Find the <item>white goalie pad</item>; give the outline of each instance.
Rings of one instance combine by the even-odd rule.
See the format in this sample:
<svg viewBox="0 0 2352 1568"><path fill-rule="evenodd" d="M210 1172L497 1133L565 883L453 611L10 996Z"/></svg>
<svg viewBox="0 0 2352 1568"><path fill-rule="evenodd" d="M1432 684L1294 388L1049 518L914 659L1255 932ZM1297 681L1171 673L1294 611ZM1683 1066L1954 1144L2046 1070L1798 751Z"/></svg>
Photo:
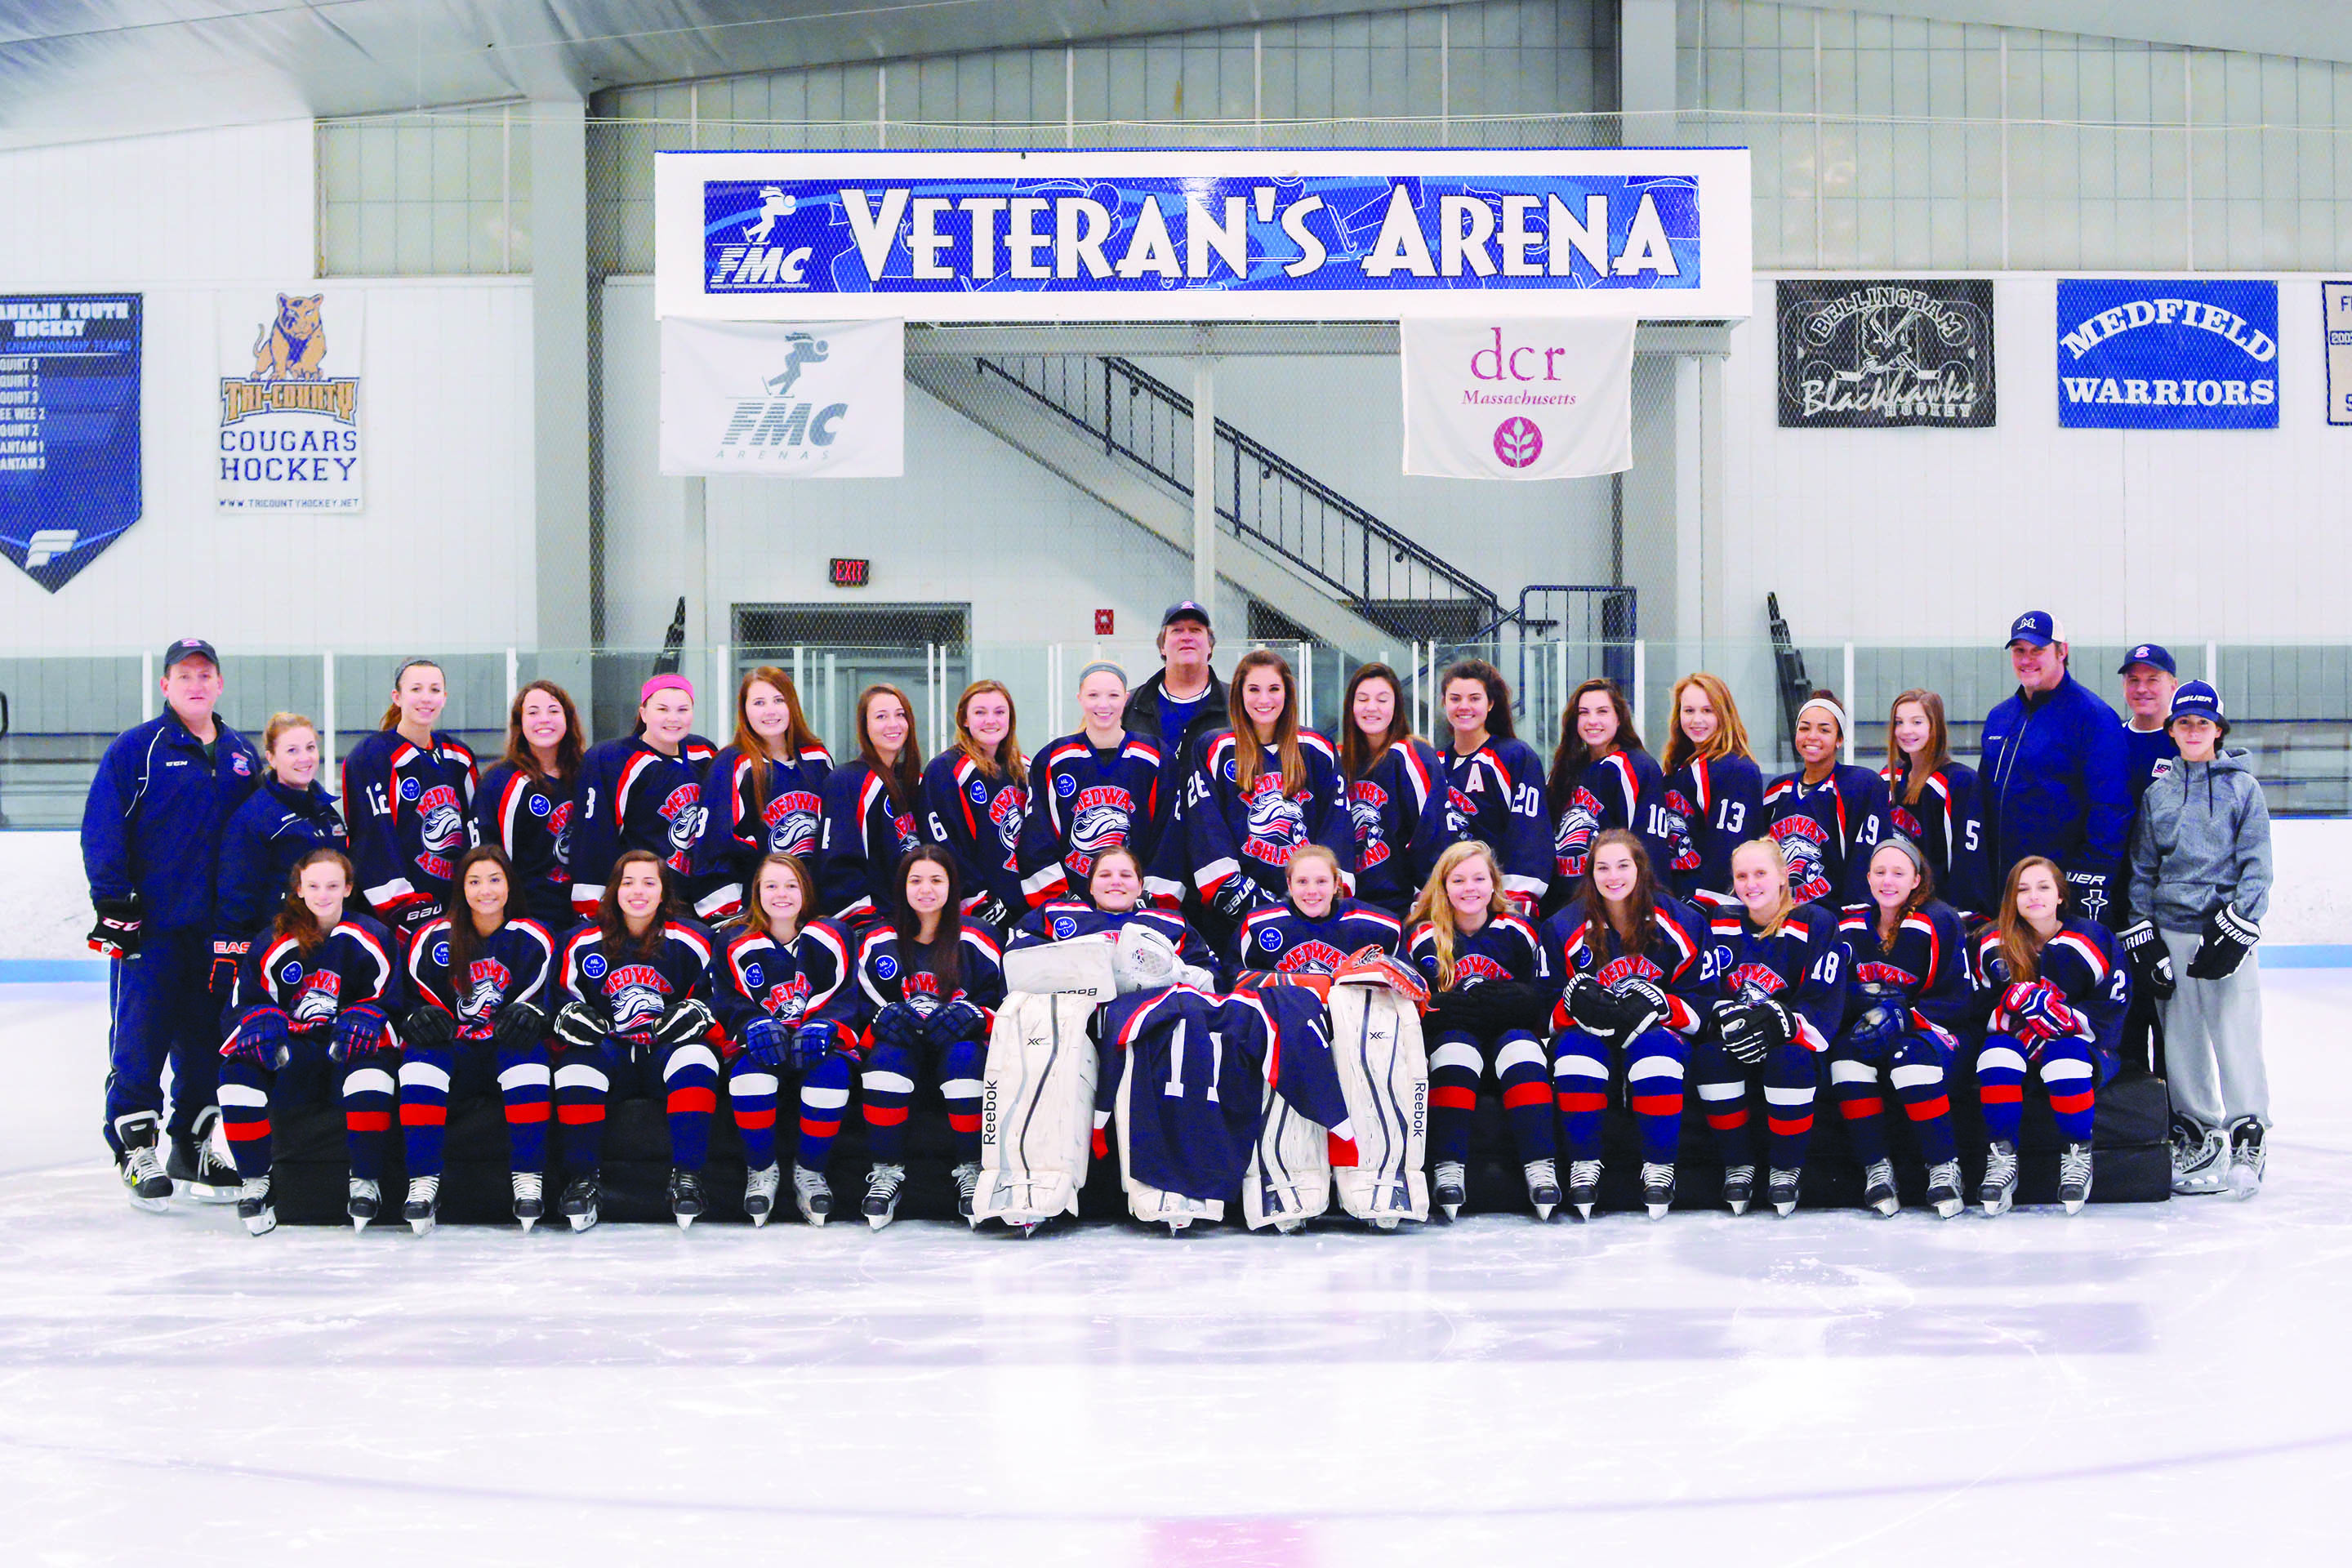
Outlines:
<svg viewBox="0 0 2352 1568"><path fill-rule="evenodd" d="M1076 1214L1088 1158L1098 1066L1095 1047L1087 1031L1096 1004L1087 993L1076 989L1059 994L1014 993L999 1010L982 1069L982 1171L972 1201L971 1224L996 1218L1016 1226L1032 1226L1062 1213ZM1102 946L1104 973L1108 973L1108 944Z"/></svg>
<svg viewBox="0 0 2352 1568"><path fill-rule="evenodd" d="M1201 1199L1155 1187L1136 1178L1129 1133L1131 1123L1131 1095L1135 1076L1132 1054L1122 1056L1122 1075L1117 1096L1115 1116L1124 1187L1131 1215L1142 1223L1180 1226L1197 1222L1206 1224L1222 1221L1226 1207L1223 1200Z"/></svg>
<svg viewBox="0 0 2352 1568"><path fill-rule="evenodd" d="M1348 1110L1358 1156L1355 1166L1334 1166L1330 1173L1344 1212L1370 1223L1428 1219L1429 1196L1425 1168L1429 1069L1417 1010L1383 985L1334 984L1328 998L1333 1062Z"/></svg>
<svg viewBox="0 0 2352 1568"><path fill-rule="evenodd" d="M1084 994L1096 1005L1114 1001L1118 990L1111 936L1104 934L1005 950L1001 963L1008 992L1039 994Z"/></svg>
<svg viewBox="0 0 2352 1568"><path fill-rule="evenodd" d="M1329 1205L1332 1182L1328 1131L1301 1114L1266 1084L1264 1124L1243 1184L1244 1213L1249 1228L1255 1230L1272 1226L1287 1227L1324 1214Z"/></svg>

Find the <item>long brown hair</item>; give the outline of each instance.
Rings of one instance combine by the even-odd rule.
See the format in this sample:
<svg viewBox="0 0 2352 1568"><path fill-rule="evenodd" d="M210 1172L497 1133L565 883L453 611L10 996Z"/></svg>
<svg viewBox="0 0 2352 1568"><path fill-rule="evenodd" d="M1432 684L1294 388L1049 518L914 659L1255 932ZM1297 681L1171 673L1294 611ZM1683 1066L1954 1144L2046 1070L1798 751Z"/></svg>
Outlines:
<svg viewBox="0 0 2352 1568"><path fill-rule="evenodd" d="M1769 852L1780 875L1781 896L1775 911L1760 927L1759 934L1768 936L1778 934L1798 904L1787 876L1787 858L1779 842L1768 836L1745 841L1733 848L1730 858L1734 863L1741 853L1751 850ZM1743 902L1740 907L1744 918L1753 918Z"/></svg>
<svg viewBox="0 0 2352 1568"><path fill-rule="evenodd" d="M754 683L766 684L777 691L786 702L789 721L781 742L794 763L809 749L824 750L823 744L807 723L796 686L789 674L777 667L761 666L746 672L740 680L735 699L735 725L731 743L750 763L758 800L766 801L770 789L771 762L766 742L752 729L748 713L748 700Z"/></svg>
<svg viewBox="0 0 2352 1568"><path fill-rule="evenodd" d="M1424 922L1431 930L1438 967L1438 991L1453 989L1457 928L1456 914L1445 891L1445 882L1453 870L1474 857L1486 861L1492 883L1486 911L1488 924L1507 911L1498 861L1491 847L1479 840L1464 840L1448 847L1439 857L1426 883L1414 900L1406 924L1408 932Z"/></svg>
<svg viewBox="0 0 2352 1568"><path fill-rule="evenodd" d="M671 895L667 873L660 858L649 850L635 847L623 852L614 861L601 896L596 920L608 956L631 956L647 962L657 952L666 924L680 912ZM619 908L618 896L623 873L630 865L641 863L655 867L662 892L646 933L641 940L629 931L626 919Z"/></svg>
<svg viewBox="0 0 2352 1568"><path fill-rule="evenodd" d="M1611 828L1600 834L1591 843L1587 872L1574 898L1586 922L1606 927L1618 936L1627 956L1642 956L1655 926L1656 879L1651 861L1637 836L1626 828ZM1607 899L1601 893L1591 869L1602 848L1618 844L1630 849L1635 865L1636 881L1626 901L1627 926L1620 929L1612 918Z"/></svg>
<svg viewBox="0 0 2352 1568"><path fill-rule="evenodd" d="M466 971L481 949L483 939L476 931L472 910L465 900L463 889L467 870L477 863L494 862L506 879L507 895L500 917L503 924L529 916L528 907L517 874L508 856L498 846L483 845L467 849L458 859L449 878L450 894L446 910L450 927L450 972L453 985L459 984Z"/></svg>
<svg viewBox="0 0 2352 1568"><path fill-rule="evenodd" d="M772 866L784 868L799 881L803 900L799 922L803 930L817 917L815 886L808 867L796 856L779 852L763 856L744 887L742 920L749 931L773 936L773 921L760 901L759 888L764 874Z"/></svg>
<svg viewBox="0 0 2352 1568"><path fill-rule="evenodd" d="M908 970L917 952L925 954L944 996L960 984L960 953L962 927L962 887L955 859L943 846L926 844L906 853L898 863L893 880L893 901L888 919L899 942L902 977ZM905 893L908 875L916 864L933 863L943 867L948 881L948 897L938 915L933 942L926 948L920 939L921 917L912 910Z"/></svg>
<svg viewBox="0 0 2352 1568"><path fill-rule="evenodd" d="M1612 679L1598 678L1582 682L1571 692L1562 710L1559 741L1553 756L1547 789L1554 814L1566 810L1574 785L1589 765L1613 752L1647 754L1635 728L1630 705L1622 689ZM1596 752L1577 735L1576 715L1582 698L1596 691L1607 694L1616 716L1617 730L1606 750Z"/></svg>
<svg viewBox="0 0 2352 1568"><path fill-rule="evenodd" d="M1670 774L1695 760L1711 763L1732 755L1752 761L1749 737L1727 683L1708 672L1693 672L1679 679L1674 687L1669 710L1670 735L1661 766ZM1684 691L1695 686L1702 691L1717 717L1717 730L1704 747L1694 744L1683 731L1679 714Z"/></svg>
<svg viewBox="0 0 2352 1568"><path fill-rule="evenodd" d="M306 853L289 871L286 897L271 925L270 942L291 936L306 956L316 950L329 934L299 894L302 871L314 864L331 862L340 867L346 880L345 910L348 915L352 900L357 895L355 870L352 860L340 850L324 847Z"/></svg>
<svg viewBox="0 0 2352 1568"><path fill-rule="evenodd" d="M1234 783L1244 796L1253 791L1263 765L1263 745L1243 700L1244 684L1251 671L1269 668L1278 672L1284 685L1284 704L1276 721L1274 742L1281 765L1281 785L1285 795L1295 794L1306 784L1307 770L1300 744L1297 685L1289 663L1274 650L1260 648L1245 654L1237 661L1228 687L1228 719L1235 736Z"/></svg>
<svg viewBox="0 0 2352 1568"><path fill-rule="evenodd" d="M894 806L902 813L912 809L920 794L923 762L919 746L912 705L903 690L889 683L876 683L862 689L856 701L856 736L860 758L882 781ZM908 735L894 765L883 763L871 737L868 718L871 701L884 695L896 699L908 719Z"/></svg>
<svg viewBox="0 0 2352 1568"><path fill-rule="evenodd" d="M1351 783L1365 777L1391 746L1411 742L1413 736L1402 684L1395 671L1386 664L1375 661L1360 666L1350 677L1345 688L1339 711L1339 753L1342 777ZM1376 746L1355 720L1352 701L1359 689L1370 679L1382 679L1389 683L1395 697L1394 714L1382 740Z"/></svg>
<svg viewBox="0 0 2352 1568"><path fill-rule="evenodd" d="M393 684L393 698L379 723L379 731L395 730L401 717L401 710L398 699L400 685L406 673L416 668L430 668L443 676L446 694L447 688L446 671L436 661L425 658L406 660L395 672Z"/></svg>
<svg viewBox="0 0 2352 1568"><path fill-rule="evenodd" d="M1945 706L1939 694L1924 689L1912 689L1900 693L1889 706L1888 749L1890 777L1906 779L1903 795L1903 805L1916 805L1931 774L1951 763ZM1895 738L1895 724L1899 708L1906 702L1920 705L1929 725L1929 736L1922 761L1914 766Z"/></svg>
<svg viewBox="0 0 2352 1568"><path fill-rule="evenodd" d="M1491 739L1517 739L1512 709L1512 694L1507 679L1490 661L1475 658L1464 658L1449 666L1439 678L1436 690L1442 710L1444 690L1456 680L1473 680L1484 687L1491 705L1485 728Z"/></svg>
<svg viewBox="0 0 2352 1568"><path fill-rule="evenodd" d="M1932 901L1935 895L1935 874L1924 856L1898 835L1881 842L1865 863L1865 870L1882 850L1893 848L1903 854L1918 876L1918 882L1894 917L1895 933L1888 934L1886 917L1872 893L1868 900L1872 916L1872 931L1878 939L1881 953L1891 953L1903 921Z"/></svg>
<svg viewBox="0 0 2352 1568"><path fill-rule="evenodd" d="M551 775L541 767L533 748L521 729L524 700L534 692L549 695L559 703L564 719L564 733L556 744L557 779L574 780L578 778L586 743L574 703L563 688L550 679L539 679L527 683L517 691L509 705L506 744L501 762L515 768L541 784L551 783Z"/></svg>
<svg viewBox="0 0 2352 1568"><path fill-rule="evenodd" d="M988 777L1008 776L1016 784L1026 785L1027 771L1017 739L1017 710L1011 692L1002 682L992 679L981 679L970 684L960 697L955 710L955 747ZM967 718L970 705L976 696L992 692L1004 697L1008 711L1008 730L996 752L992 753L970 730Z"/></svg>
<svg viewBox="0 0 2352 1568"><path fill-rule="evenodd" d="M2060 890L2060 918L2064 915L2066 887L2063 873L2053 860L2042 856L2028 856L2013 865L2006 877L1996 921L1999 946L2011 983L2029 982L2038 978L2039 956L2045 941L2019 914L2016 897L2022 873L2037 866L2048 871Z"/></svg>

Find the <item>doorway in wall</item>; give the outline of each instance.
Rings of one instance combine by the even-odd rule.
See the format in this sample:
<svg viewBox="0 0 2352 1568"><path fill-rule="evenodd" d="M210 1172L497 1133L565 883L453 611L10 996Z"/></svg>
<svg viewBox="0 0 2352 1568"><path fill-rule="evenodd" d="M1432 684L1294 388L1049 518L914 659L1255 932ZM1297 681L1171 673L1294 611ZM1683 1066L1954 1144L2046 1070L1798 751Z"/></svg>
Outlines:
<svg viewBox="0 0 2352 1568"><path fill-rule="evenodd" d="M895 603L887 604L737 604L731 607L735 675L762 665L780 667L794 678L807 718L839 763L856 754L854 707L856 694L869 685L887 682L905 691L914 710L919 743L926 757L937 753L952 724L954 702L970 678L970 603Z"/></svg>

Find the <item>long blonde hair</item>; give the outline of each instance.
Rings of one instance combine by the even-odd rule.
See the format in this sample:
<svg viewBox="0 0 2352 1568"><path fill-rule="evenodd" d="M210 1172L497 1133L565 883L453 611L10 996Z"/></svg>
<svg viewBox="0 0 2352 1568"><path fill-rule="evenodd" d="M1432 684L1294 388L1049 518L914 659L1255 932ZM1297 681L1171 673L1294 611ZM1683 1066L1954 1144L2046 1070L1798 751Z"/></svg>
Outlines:
<svg viewBox="0 0 2352 1568"><path fill-rule="evenodd" d="M1769 837L1760 837L1742 843L1733 849L1730 858L1734 864L1741 854L1752 850L1768 852L1780 876L1781 896L1776 911L1761 927L1759 934L1769 936L1779 933L1798 904L1789 882L1786 855L1778 841ZM1741 907L1744 917L1749 913L1743 903Z"/></svg>
<svg viewBox="0 0 2352 1568"><path fill-rule="evenodd" d="M1748 734L1728 688L1719 678L1703 671L1687 674L1675 684L1669 707L1670 736L1661 766L1670 774L1693 761L1713 762L1731 755L1753 761ZM1694 744L1683 731L1678 712L1685 690L1695 686L1704 693L1717 717L1717 728L1704 747Z"/></svg>
<svg viewBox="0 0 2352 1568"><path fill-rule="evenodd" d="M1493 847L1480 840L1465 840L1451 846L1439 857L1430 877L1415 899L1407 921L1408 930L1423 923L1431 929L1438 970L1438 990L1449 990L1453 987L1457 930L1455 911L1445 891L1445 881L1454 869L1473 858L1484 859L1490 876L1490 895L1486 911L1489 923L1507 911L1508 906L1502 890L1502 875Z"/></svg>
<svg viewBox="0 0 2352 1568"><path fill-rule="evenodd" d="M1027 772L1017 738L1017 715L1012 693L1001 681L982 679L970 684L959 699L954 714L955 747L988 777L1009 776L1014 784L1027 784ZM983 745L968 727L969 705L977 695L992 692L1004 698L1007 707L1008 727L1006 735L994 753Z"/></svg>

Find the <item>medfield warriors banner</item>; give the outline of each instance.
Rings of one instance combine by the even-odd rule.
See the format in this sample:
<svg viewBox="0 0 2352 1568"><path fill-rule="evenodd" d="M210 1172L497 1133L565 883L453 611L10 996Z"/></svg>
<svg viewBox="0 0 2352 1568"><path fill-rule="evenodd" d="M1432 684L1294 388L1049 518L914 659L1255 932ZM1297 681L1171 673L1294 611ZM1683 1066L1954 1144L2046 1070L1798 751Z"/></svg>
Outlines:
<svg viewBox="0 0 2352 1568"><path fill-rule="evenodd" d="M1404 420L1404 473L1474 479L1531 479L1580 478L1632 468L1630 382L1636 323L1633 321L1405 321L1401 328Z"/></svg>
<svg viewBox="0 0 2352 1568"><path fill-rule="evenodd" d="M1990 427L1995 424L1994 303L1990 279L1854 281L1783 279L1777 284L1780 426L1791 428Z"/></svg>
<svg viewBox="0 0 2352 1568"><path fill-rule="evenodd" d="M54 594L132 524L142 513L141 421L142 298L139 294L53 295L0 296L0 549L40 585Z"/></svg>
<svg viewBox="0 0 2352 1568"><path fill-rule="evenodd" d="M363 296L354 290L336 289L319 293L226 296L218 310L218 335L223 374L218 383L217 442L211 458L216 509L229 512L289 514L356 513L362 510L362 389Z"/></svg>
<svg viewBox="0 0 2352 1568"><path fill-rule="evenodd" d="M748 475L774 478L869 478L899 476L904 470L903 323L898 321L822 323L717 322L669 319L661 322L660 472L671 476Z"/></svg>
<svg viewBox="0 0 2352 1568"><path fill-rule="evenodd" d="M2270 280L2060 279L2057 283L2056 362L2060 425L2068 428L2212 429L2277 428L2278 425L2278 284Z"/></svg>

